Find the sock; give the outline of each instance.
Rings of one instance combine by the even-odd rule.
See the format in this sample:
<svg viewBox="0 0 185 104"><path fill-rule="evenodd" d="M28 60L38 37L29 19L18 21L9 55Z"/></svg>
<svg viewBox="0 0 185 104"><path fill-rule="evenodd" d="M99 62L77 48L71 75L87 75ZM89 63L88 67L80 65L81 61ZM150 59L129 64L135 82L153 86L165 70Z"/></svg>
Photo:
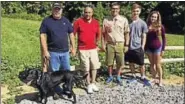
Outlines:
<svg viewBox="0 0 185 104"><path fill-rule="evenodd" d="M117 80L119 80L120 82L121 78L120 76L119 76L117 76Z"/></svg>
<svg viewBox="0 0 185 104"><path fill-rule="evenodd" d="M132 74L133 78L136 78L136 75L134 74Z"/></svg>
<svg viewBox="0 0 185 104"><path fill-rule="evenodd" d="M112 75L108 76L113 79L113 76Z"/></svg>
<svg viewBox="0 0 185 104"><path fill-rule="evenodd" d="M144 79L145 77L145 75L141 76L141 79Z"/></svg>

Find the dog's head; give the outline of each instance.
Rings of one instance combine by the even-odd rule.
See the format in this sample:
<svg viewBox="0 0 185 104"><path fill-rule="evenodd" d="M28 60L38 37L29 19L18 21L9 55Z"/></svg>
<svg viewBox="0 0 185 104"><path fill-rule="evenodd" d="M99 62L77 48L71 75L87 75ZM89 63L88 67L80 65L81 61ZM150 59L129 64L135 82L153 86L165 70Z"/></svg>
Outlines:
<svg viewBox="0 0 185 104"><path fill-rule="evenodd" d="M19 74L19 78L20 80L28 85L30 85L34 84L34 83L38 78L41 74L41 71L38 69L33 69L27 68L29 69L25 69L25 70L20 72Z"/></svg>

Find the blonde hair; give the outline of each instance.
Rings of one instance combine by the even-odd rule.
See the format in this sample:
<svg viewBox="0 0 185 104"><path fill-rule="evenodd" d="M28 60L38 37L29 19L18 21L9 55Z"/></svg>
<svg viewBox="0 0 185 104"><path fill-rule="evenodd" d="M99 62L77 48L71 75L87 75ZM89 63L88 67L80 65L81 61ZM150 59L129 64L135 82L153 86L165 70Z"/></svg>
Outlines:
<svg viewBox="0 0 185 104"><path fill-rule="evenodd" d="M147 24L148 26L152 25L156 28L157 28L158 32L158 35L162 34L160 33L162 32L158 30L161 30L162 26L162 22L160 13L158 12L160 11L152 11L148 16L147 20ZM151 22L151 17L153 14L157 14L157 21L153 24Z"/></svg>

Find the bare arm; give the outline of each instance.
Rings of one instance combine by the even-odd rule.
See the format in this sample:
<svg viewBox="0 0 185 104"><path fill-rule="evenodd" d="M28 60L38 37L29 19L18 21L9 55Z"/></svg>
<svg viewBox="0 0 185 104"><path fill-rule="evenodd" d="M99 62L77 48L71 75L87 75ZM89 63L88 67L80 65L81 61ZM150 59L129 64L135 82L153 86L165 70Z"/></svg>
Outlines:
<svg viewBox="0 0 185 104"><path fill-rule="evenodd" d="M106 48L107 41L105 35L107 34L103 31L102 30L101 40L101 44L103 51L106 51L105 47Z"/></svg>
<svg viewBox="0 0 185 104"><path fill-rule="evenodd" d="M75 37L73 33L70 33L69 36L70 36L69 39L70 37L71 50L73 56L77 55L76 54L75 45Z"/></svg>
<svg viewBox="0 0 185 104"><path fill-rule="evenodd" d="M125 38L124 36L125 40L125 46L128 46L129 44L129 39L130 41L129 37L129 33L127 33L129 32L125 33Z"/></svg>
<svg viewBox="0 0 185 104"><path fill-rule="evenodd" d="M125 45L124 52L127 52L128 50L130 37L129 36L129 32L126 32L125 35L124 39L125 37Z"/></svg>
<svg viewBox="0 0 185 104"><path fill-rule="evenodd" d="M142 48L144 51L144 49L146 42L146 33L143 33L142 36Z"/></svg>
<svg viewBox="0 0 185 104"><path fill-rule="evenodd" d="M42 68L43 72L46 72L47 71L47 67L49 63L49 60L50 56L48 51L47 42L47 35L43 33L41 33L40 38L41 52Z"/></svg>
<svg viewBox="0 0 185 104"><path fill-rule="evenodd" d="M101 28L99 26L98 32L96 38L96 43L98 51L101 49L97 46L100 44L102 36L101 35Z"/></svg>

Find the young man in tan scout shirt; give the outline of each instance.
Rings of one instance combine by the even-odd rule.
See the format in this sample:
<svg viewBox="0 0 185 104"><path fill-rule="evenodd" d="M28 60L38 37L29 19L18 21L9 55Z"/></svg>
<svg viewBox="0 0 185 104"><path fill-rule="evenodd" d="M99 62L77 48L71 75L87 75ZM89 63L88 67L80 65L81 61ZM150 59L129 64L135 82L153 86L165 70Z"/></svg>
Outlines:
<svg viewBox="0 0 185 104"><path fill-rule="evenodd" d="M106 82L106 83L110 83L113 79L112 73L113 67L114 58L116 60L117 70L117 80L118 84L122 86L122 82L120 77L121 69L123 68L124 64L124 45L128 45L129 43L129 27L128 20L124 17L120 15L119 16L120 9L120 5L116 2L111 4L111 16L107 17L103 20L103 27L102 32L103 36L102 43L103 48L106 52L106 63L108 67L109 76Z"/></svg>

